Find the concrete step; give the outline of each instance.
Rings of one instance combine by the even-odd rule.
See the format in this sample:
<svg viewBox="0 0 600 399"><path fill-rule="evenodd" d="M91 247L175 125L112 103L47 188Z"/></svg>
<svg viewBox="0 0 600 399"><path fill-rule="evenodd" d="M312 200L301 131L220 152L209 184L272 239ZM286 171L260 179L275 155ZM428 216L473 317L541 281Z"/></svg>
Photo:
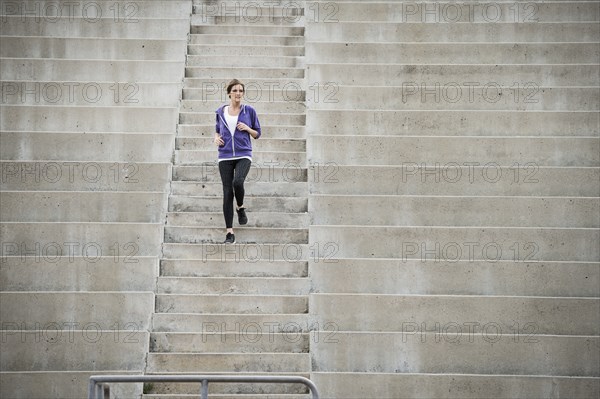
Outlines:
<svg viewBox="0 0 600 399"><path fill-rule="evenodd" d="M373 136L311 135L310 139L311 153L310 162L323 164L327 162L349 165L398 165L410 163L419 164L423 163L458 164L466 159L479 164L511 165L515 164L534 164L538 166L561 166L596 167L600 166L600 138L550 137L467 137Z"/></svg>
<svg viewBox="0 0 600 399"><path fill-rule="evenodd" d="M235 294L244 295L308 295L310 288L310 282L305 278L297 278L253 277L249 278L235 277L167 277L162 276L158 278L157 287L157 294L195 294L218 295L231 295Z"/></svg>
<svg viewBox="0 0 600 399"><path fill-rule="evenodd" d="M269 113L261 113L259 117L261 124L269 125L273 125L272 128L276 128L279 125L287 126L291 125L304 126L306 117L303 113L283 113L279 114ZM215 110L211 112L180 112L180 123L185 124L200 124L205 123L208 121L212 121L215 117ZM184 96L190 96L197 97L198 93L192 94L188 90L184 90ZM189 89L197 93L198 89ZM260 112L260 108L256 111Z"/></svg>
<svg viewBox="0 0 600 399"><path fill-rule="evenodd" d="M34 371L0 372L0 395L5 398L12 398L47 399L49 395L66 399L79 399L87 397L89 377L95 375L142 375L143 369L137 370L99 370L79 371L75 370L63 371ZM111 392L117 397L138 397L142 392L142 384L116 384L111 386Z"/></svg>
<svg viewBox="0 0 600 399"><path fill-rule="evenodd" d="M84 162L93 159L97 161L136 162L150 162L158 160L168 160L172 156L173 148L173 137L167 134L117 133L76 133L40 132L1 132L2 147L0 151L0 159L7 160L53 160L60 161L64 160Z"/></svg>
<svg viewBox="0 0 600 399"><path fill-rule="evenodd" d="M361 85L384 86L389 85L400 86L408 92L416 85L420 88L424 85L429 86L442 85L442 90L448 91L447 98L456 85L462 85L468 82L472 86L491 84L515 88L531 84L542 86L560 87L565 86L600 86L600 65L532 65L528 64L506 65L448 65L408 64L404 63L390 64L384 64L375 58L370 59L362 59L357 63L341 64L337 63L319 64L310 64L307 68L309 82L335 82L339 85Z"/></svg>
<svg viewBox="0 0 600 399"><path fill-rule="evenodd" d="M293 213L271 212L252 212L248 211L247 214L252 216L252 222L250 226L260 228L308 228L310 220L309 213ZM167 216L167 226L210 227L224 227L224 217L222 212L179 212L177 213L169 213Z"/></svg>
<svg viewBox="0 0 600 399"><path fill-rule="evenodd" d="M233 9L219 13L197 14L193 15L191 21L192 27L196 27L206 25L212 26L227 25L234 25L244 27L248 26L250 27L259 24L265 26L298 27L303 28L305 19L302 14L303 8L277 8L268 6L260 8L256 7L250 10L239 6L238 10Z"/></svg>
<svg viewBox="0 0 600 399"><path fill-rule="evenodd" d="M264 35L250 34L248 35L244 35L244 42L250 46L258 46L262 45L267 46L304 46L304 36L294 35L272 35L268 34ZM224 45L239 45L239 38L234 34L221 34L217 33L211 34L207 33L203 34L197 34L191 33L189 43L191 45L205 45L209 44Z"/></svg>
<svg viewBox="0 0 600 399"><path fill-rule="evenodd" d="M464 374L565 376L584 377L598 377L597 363L599 359L598 352L588 349L598 344L598 337L550 336L536 336L527 342L527 337L520 337L516 342L513 334L499 335L493 328L486 334L459 335L453 330L441 334L429 333L422 336L416 335L408 337L401 333L352 333L340 332L335 335L335 344L321 340L311 348L313 372L340 372L344 371L367 372L374 370L386 373L441 373ZM379 345L371 345L376 340Z"/></svg>
<svg viewBox="0 0 600 399"><path fill-rule="evenodd" d="M281 394L277 393L272 395L268 394L235 394L231 395L223 394L211 394L211 399L281 399L310 399L310 394ZM146 394L142 396L142 399L186 399L197 398L197 393L192 394L171 394L163 395L159 394L155 395L150 395ZM213 384L209 385L212 387Z"/></svg>
<svg viewBox="0 0 600 399"><path fill-rule="evenodd" d="M168 192L171 169L171 163L139 163L44 161L0 161L1 174L0 187L3 191L104 191L127 192Z"/></svg>
<svg viewBox="0 0 600 399"><path fill-rule="evenodd" d="M298 165L272 164L269 165L253 163L253 164L247 177L246 182L249 186L254 183L294 183L307 182L308 169ZM173 165L173 181L180 181L207 182L214 183L221 182L217 163L213 164L205 164L197 166L187 166Z"/></svg>
<svg viewBox="0 0 600 399"><path fill-rule="evenodd" d="M443 295L475 295L573 297L598 297L597 287L600 281L600 262L581 263L573 262L522 262L506 261L492 262L466 260L457 262L428 260L372 259L337 259L327 262L311 263L311 275L314 291L318 293ZM340 279L339 275L344 275L345 279Z"/></svg>
<svg viewBox="0 0 600 399"><path fill-rule="evenodd" d="M288 398L284 395L299 395L309 391L303 384L268 384L246 383L210 383L209 386L210 397L224 398L231 397L238 398L242 395L247 395L250 399L254 395L276 395L276 398L290 399L297 399L292 396L292 398ZM199 384L195 383L155 383L150 391L155 395L161 395L158 397L168 398L171 394L175 398L179 399L180 395L187 399L191 396L197 399L199 390ZM301 376L306 378L310 377L309 373L288 372L288 373L271 372L269 375ZM218 374L247 376L258 375L264 375L264 373L244 372L237 372L233 373L220 373Z"/></svg>
<svg viewBox="0 0 600 399"><path fill-rule="evenodd" d="M255 148L252 153L252 161L255 162L267 165L288 164L301 166L306 164L306 152L263 151L261 149ZM209 150L175 150L174 155L175 163L179 165L195 165L214 162L218 155L214 149ZM260 148L258 143L256 146Z"/></svg>
<svg viewBox="0 0 600 399"><path fill-rule="evenodd" d="M303 8L301 7L297 7L296 4L290 5L287 4L287 0L275 0L272 2L264 5L258 4L252 0L222 0L219 5L218 9L227 10L229 7L234 8L234 7L251 9L253 7L263 7L267 5L280 8ZM204 0L192 0L193 5L196 7L206 3ZM306 0L300 0L298 5L301 6ZM213 9L215 8L206 7L206 9Z"/></svg>
<svg viewBox="0 0 600 399"><path fill-rule="evenodd" d="M271 66L261 67L239 66L233 66L229 65L216 66L212 65L204 66L186 66L185 73L185 77L190 78L229 79L233 76L237 76L240 79L247 80L257 78L262 79L266 78L279 79L287 78L294 79L303 78L305 70L303 66L293 67L275 67ZM289 57L293 59L298 57Z"/></svg>
<svg viewBox="0 0 600 399"><path fill-rule="evenodd" d="M140 334L149 328L154 299L154 294L150 292L55 292L5 291L0 293L2 314L1 330L20 330L27 331L33 340L35 333L48 332L59 330L90 330L90 335L95 336L94 330L130 330ZM5 334L14 337L16 343L20 338L18 334ZM3 370L29 370L20 368L3 368ZM98 333L100 335L109 335Z"/></svg>
<svg viewBox="0 0 600 399"><path fill-rule="evenodd" d="M241 243L233 245L212 244L163 243L163 259L200 259L204 262L209 261L232 261L238 263L242 262L257 263L267 262L275 264L279 261L289 262L294 264L299 261L305 261L314 250L309 248L306 244Z"/></svg>
<svg viewBox="0 0 600 399"><path fill-rule="evenodd" d="M174 260L164 259L160 261L160 275L166 277L171 276L188 277L291 277L299 278L308 276L308 264L304 261L270 261L242 262L214 260L190 259ZM11 283L16 278L11 278ZM590 279L594 282L594 277Z"/></svg>
<svg viewBox="0 0 600 399"><path fill-rule="evenodd" d="M483 43L461 41L457 42L448 42L436 39L429 42L418 43L412 42L389 42L375 41L364 43L349 40L344 42L314 41L307 41L305 47L307 63L315 60L325 64L335 64L376 62L378 64L425 64L464 65L468 64L481 65L500 65L523 64L541 65L548 64L570 64L575 66L579 64L597 64L600 51L595 43L583 43L571 42L567 43L555 42L548 43L540 42L528 43L524 42L512 43L493 42ZM307 67L313 67L309 63Z"/></svg>
<svg viewBox="0 0 600 399"><path fill-rule="evenodd" d="M188 47L188 55L218 55L225 56L233 54L240 56L261 55L266 57L279 56L304 56L304 46L270 45L249 45L245 46L224 44L222 45L212 43L210 44L190 44Z"/></svg>
<svg viewBox="0 0 600 399"><path fill-rule="evenodd" d="M56 258L62 256L81 256L93 260L105 256L114 256L118 251L126 256L158 256L163 229L162 223L90 223L72 222L52 223L4 222L0 228L3 245L2 251L4 256L33 256L41 258Z"/></svg>
<svg viewBox="0 0 600 399"><path fill-rule="evenodd" d="M156 297L156 313L193 313L200 314L231 313L240 314L307 313L308 309L308 297L304 296L276 295L196 295L158 294Z"/></svg>
<svg viewBox="0 0 600 399"><path fill-rule="evenodd" d="M97 323L91 323L83 330L71 327L65 330L59 329L60 322L55 322L41 328L37 331L3 331L4 345L12 349L4 352L0 360L0 370L5 371L24 371L28 372L37 371L44 372L50 370L56 371L85 370L143 370L149 333L138 330L100 330ZM92 359L91 349L95 355L103 354Z"/></svg>
<svg viewBox="0 0 600 399"><path fill-rule="evenodd" d="M216 34L221 35L237 35L241 36L252 35L283 36L303 36L305 28L300 26L286 26L266 24L254 25L240 25L235 23L233 24L219 24L212 25L208 24L204 25L192 25L190 32L193 35L202 35L207 34L212 35Z"/></svg>
<svg viewBox="0 0 600 399"><path fill-rule="evenodd" d="M295 125L267 125L261 124L261 138L266 138L273 137L281 139L306 139L305 126ZM178 124L179 135L189 137L207 137L214 138L215 128L215 124L211 123L205 124ZM207 118L202 121L207 122L213 118Z"/></svg>
<svg viewBox="0 0 600 399"><path fill-rule="evenodd" d="M204 23L222 23L227 19L232 19L236 22L254 23L257 24L266 22L276 24L278 19L284 19L291 23L300 16L304 16L304 8L302 3L285 3L281 1L269 3L261 3L247 1L231 2L224 1L217 4L207 4L200 2L195 2L193 6L194 16L197 22Z"/></svg>
<svg viewBox="0 0 600 399"><path fill-rule="evenodd" d="M307 135L326 133L330 135L338 134L343 135L350 133L365 135L380 135L469 136L583 136L599 137L600 131L600 115L596 112L526 111L526 112L470 110L452 111L447 110L441 111L361 110L307 110L306 125Z"/></svg>
<svg viewBox="0 0 600 399"><path fill-rule="evenodd" d="M121 60L174 61L185 62L187 41L174 39L166 40L123 39L113 38L70 38L14 36L12 37L3 37L3 45L0 51L0 58L31 58L84 60L95 60L99 63L107 65L100 61L113 60Z"/></svg>
<svg viewBox="0 0 600 399"><path fill-rule="evenodd" d="M338 23L327 23L306 21L305 29L305 40L309 41L350 42L371 42L375 41L388 42L464 42L475 43L487 42L491 43L502 42L506 43L525 42L597 42L600 32L600 28L596 22L550 23L412 23L405 24L401 23L342 22Z"/></svg>
<svg viewBox="0 0 600 399"><path fill-rule="evenodd" d="M311 195L309 203L309 211L313 225L348 225L429 226L485 226L508 227L571 227L596 228L600 227L600 198L554 197L539 197L535 198L519 197L413 196L331 196ZM385 209L385 212L373 212L377 209Z"/></svg>
<svg viewBox="0 0 600 399"><path fill-rule="evenodd" d="M25 291L30 294L36 291L145 291L150 292L154 290L159 268L157 259L153 257L140 257L130 258L125 256L117 257L104 257L92 262L81 257L67 257L41 259L32 256L28 257L3 257L0 266L0 291Z"/></svg>
<svg viewBox="0 0 600 399"><path fill-rule="evenodd" d="M304 79L294 78L252 78L250 82L244 84L246 91L244 99L248 103L248 94L250 90L261 90L269 93L278 90L291 90L300 87L304 87ZM201 88L208 92L215 92L219 90L224 93L221 99L224 102L228 102L228 98L226 95L226 87L231 79L223 78L185 78L185 88ZM266 104L272 102L273 96L267 98ZM207 45L206 48L213 48L213 45ZM255 46L258 48L263 46Z"/></svg>
<svg viewBox="0 0 600 399"><path fill-rule="evenodd" d="M272 243L295 244L302 244L308 242L308 229L304 228L262 228L253 226L251 213L248 213L249 222L247 226L239 226L236 219L234 223L236 226L236 242L243 243ZM207 227L194 227L166 226L164 242L173 243L222 243L225 239L224 220L221 227L205 228Z"/></svg>
<svg viewBox="0 0 600 399"><path fill-rule="evenodd" d="M244 66L247 68L304 68L303 57L291 56L272 56L268 57L257 55L244 56ZM204 67L208 66L213 67L219 67L223 66L228 67L232 66L230 58L219 55L201 55L197 56L193 55L188 55L186 63L188 67Z"/></svg>
<svg viewBox="0 0 600 399"><path fill-rule="evenodd" d="M84 107L60 106L28 106L4 105L0 110L0 129L4 131L21 131L28 132L35 131L64 132L97 132L104 133L115 132L172 133L178 119L178 109L171 107L122 107L118 106L106 107L88 106ZM137 123L130 123L134 119Z"/></svg>
<svg viewBox="0 0 600 399"><path fill-rule="evenodd" d="M157 332L180 332L227 333L236 332L240 334L252 328L263 333L287 333L306 332L319 327L309 321L309 314L303 313L281 314L221 314L217 313L209 314L187 313L154 313L152 317L152 331Z"/></svg>
<svg viewBox="0 0 600 399"><path fill-rule="evenodd" d="M295 114L300 114L305 113L306 107L303 102L287 101L268 101L269 97L269 88L264 88L265 95L261 96L260 101L248 101L248 98L244 98L246 102L255 108L260 110L262 114L284 114L288 113ZM224 104L226 101L209 100L186 100L181 100L181 111L188 112L215 112L217 108ZM186 79L186 84L201 85L195 77L191 79Z"/></svg>
<svg viewBox="0 0 600 399"><path fill-rule="evenodd" d="M262 132L267 138L272 137L281 139L294 138L304 138L304 128L306 116L302 113L282 113L278 114L269 112L262 112L261 104L255 103L259 117ZM199 131L203 135L214 135L215 131L215 123L210 123L215 117L215 111L209 112L204 111L181 112L179 120L180 124L180 137L184 134L190 134L191 137L198 136Z"/></svg>
<svg viewBox="0 0 600 399"><path fill-rule="evenodd" d="M494 328L502 333L533 337L547 334L573 336L598 336L600 331L600 317L598 313L600 298L571 298L503 296L451 295L395 295L373 294L312 294L308 305L315 322L321 326L330 321L335 320L336 331L384 331L416 334L416 331L431 332L441 325L445 329L450 329L454 332L468 329L471 334L487 334L488 329ZM394 314L393 319L388 316Z"/></svg>
<svg viewBox="0 0 600 399"><path fill-rule="evenodd" d="M328 243L331 248L326 255L330 258L351 258L356 257L381 258L467 260L482 260L490 262L501 260L555 261L576 262L596 262L600 257L600 248L596 244L600 238L600 229L570 228L445 227L389 227L348 225L346 226L310 226L310 245Z"/></svg>
<svg viewBox="0 0 600 399"><path fill-rule="evenodd" d="M183 18L160 18L144 19L140 18L134 23L126 23L124 15L116 24L115 18L107 15L100 18L96 15L90 15L86 17L81 15L74 17L68 15L57 18L41 18L36 15L27 15L25 16L4 16L0 32L1 36L28 36L61 37L85 37L94 38L98 37L113 38L142 39L150 40L159 39L180 39L186 37L190 27L189 17ZM111 4L109 1L104 4Z"/></svg>
<svg viewBox="0 0 600 399"><path fill-rule="evenodd" d="M305 12L307 20L317 22L325 22L329 20L337 22L354 22L358 21L381 22L426 23L447 23L451 24L466 23L513 23L586 22L596 21L600 20L598 4L578 1L541 3L537 2L517 4L505 3L480 3L470 5L466 3L455 4L451 6L447 4L429 3L413 4L402 2L400 7L392 1L374 3L370 2L342 2L334 7L325 8L326 3L310 8Z"/></svg>
<svg viewBox="0 0 600 399"><path fill-rule="evenodd" d="M304 82L298 82L297 78L283 79L280 78L270 81L258 82L252 81L245 83L245 89L244 100L261 108L261 105L267 105L272 102L289 102L296 103L305 101ZM185 87L183 97L186 100L199 100L203 103L212 102L216 102L215 106L207 109L207 104L201 104L196 110L212 112L224 103L228 103L229 99L226 90L226 85L221 86L208 80L199 83L197 78L192 78L185 81L192 81L197 87ZM214 81L217 79L210 79Z"/></svg>
<svg viewBox="0 0 600 399"><path fill-rule="evenodd" d="M164 219L164 211L168 198L167 193L119 192L97 192L15 191L3 191L0 195L2 206L0 213L0 222L26 222L30 223L43 222L71 222L130 223L161 223ZM108 207L107 204L119 204L119 207Z"/></svg>
<svg viewBox="0 0 600 399"><path fill-rule="evenodd" d="M270 372L307 372L310 368L310 358L309 354L283 353L237 354L222 353L206 354L172 353L149 353L146 373L161 373L165 371L178 373L235 372Z"/></svg>
<svg viewBox="0 0 600 399"><path fill-rule="evenodd" d="M230 333L152 333L150 337L150 352L159 353L252 353L258 354L263 353L308 353L309 339L309 333L275 333L263 332L255 326L243 330L240 335L236 332Z"/></svg>
<svg viewBox="0 0 600 399"><path fill-rule="evenodd" d="M297 125L304 126L306 117L303 109L299 109L299 112L273 112L272 108L267 106L263 100L268 100L260 97L269 95L269 93L257 91L254 99L264 102L253 102L253 106L259 114L261 125ZM215 112L217 108L224 104L224 100L214 100L220 103L215 108L210 108L211 104L196 105L193 110L180 111L180 123L185 124L205 124L215 118ZM286 108L299 108L295 104L304 99L304 91L297 91L286 98L287 94L283 93L276 101L283 102L289 101L294 104ZM203 94L201 89L185 89L183 94L187 101L197 101L204 102L205 94ZM276 93L271 95L279 97ZM220 96L214 96L215 99ZM207 101L215 101L211 99Z"/></svg>
<svg viewBox="0 0 600 399"><path fill-rule="evenodd" d="M306 139L293 139L271 138L265 138L260 140L260 142L255 142L256 146L260 146L260 150L265 151L304 152L306 151ZM210 137L203 138L197 137L187 137L179 135L176 139L175 149L180 150L199 150L211 148L214 148L214 139Z"/></svg>
<svg viewBox="0 0 600 399"><path fill-rule="evenodd" d="M308 184L304 182L287 182L283 181L271 182L258 182L255 180L246 183L244 189L256 196L287 197L308 197ZM186 181L173 181L171 184L171 195L204 196L210 196L223 197L222 182L215 182L205 183ZM296 218L296 216L289 215L289 216L278 214L277 219L280 217L291 217ZM274 221L274 218L269 217L267 213L261 215ZM191 218L196 217L200 217L200 215L187 215ZM211 219L215 215L210 215Z"/></svg>
<svg viewBox="0 0 600 399"><path fill-rule="evenodd" d="M1 85L16 94L5 96L7 103L28 108L30 112L39 111L39 105L51 108L66 106L76 107L81 106L87 106L108 107L112 106L127 107L176 107L181 95L181 83L122 83L110 82L74 83L72 92L70 88L71 83L64 82L10 82L2 81ZM34 94L26 95L30 91ZM43 78L53 78L47 76Z"/></svg>
<svg viewBox="0 0 600 399"><path fill-rule="evenodd" d="M308 198L282 197L255 197L247 193L244 202L245 207L247 207L249 217L251 217L253 211L268 212L299 213L307 212ZM222 210L223 202L222 198L214 197L206 197L200 196L196 197L186 196L171 196L169 199L169 212L218 212Z"/></svg>
<svg viewBox="0 0 600 399"><path fill-rule="evenodd" d="M171 18L189 18L192 11L189 0L170 0L168 4L151 0L140 0L133 4L125 0L99 0L94 2L94 6L87 6L88 2L83 4L61 5L40 3L35 0L25 0L18 3L7 3L0 11L0 15L11 16L33 15L39 19L49 22L53 22L59 17L77 18L86 17L90 22L95 20L100 16L111 18L117 23L137 23L140 19Z"/></svg>
<svg viewBox="0 0 600 399"><path fill-rule="evenodd" d="M310 191L315 194L343 195L347 194L398 195L517 196L555 196L598 197L598 189L592 185L582 185L581 181L598 181L600 174L599 168L565 167L548 167L525 164L500 166L489 164L472 165L468 161L460 164L421 164L409 163L398 167L380 166L347 166L332 164L309 170ZM501 172L500 179L486 175L493 168ZM206 179L213 178L205 172ZM203 176L196 171L195 176Z"/></svg>
<svg viewBox="0 0 600 399"><path fill-rule="evenodd" d="M351 399L397 399L400 391L404 397L418 399L443 398L479 399L483 397L512 397L516 394L519 398L528 399L536 399L540 397L553 398L558 398L561 392L569 392L569 397L580 399L594 397L600 390L600 382L598 378L525 375L444 374L434 373L394 373L372 372L365 373L357 372L316 372L311 374L311 380L318 386L319 392L323 397L337 397Z"/></svg>
<svg viewBox="0 0 600 399"><path fill-rule="evenodd" d="M308 109L358 109L378 111L382 109L393 110L458 110L533 111L598 111L600 105L597 95L598 88L589 87L544 87L529 83L518 88L503 87L493 82L475 87L470 87L452 82L443 82L443 84L423 87L416 83L406 87L396 86L379 87L363 86L319 85L317 94L308 99Z"/></svg>

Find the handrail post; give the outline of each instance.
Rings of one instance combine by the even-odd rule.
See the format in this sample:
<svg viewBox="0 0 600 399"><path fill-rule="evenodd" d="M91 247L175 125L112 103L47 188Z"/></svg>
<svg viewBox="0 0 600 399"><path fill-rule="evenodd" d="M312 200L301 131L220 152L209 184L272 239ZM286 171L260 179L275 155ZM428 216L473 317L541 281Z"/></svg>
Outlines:
<svg viewBox="0 0 600 399"><path fill-rule="evenodd" d="M95 386L95 396L93 396L97 399L103 399L103 395L102 388L104 384L105 383L97 383Z"/></svg>
<svg viewBox="0 0 600 399"><path fill-rule="evenodd" d="M96 399L95 394L95 380L92 378L90 378L88 385L88 399Z"/></svg>
<svg viewBox="0 0 600 399"><path fill-rule="evenodd" d="M205 379L203 381L202 379L201 392L201 399L208 399L208 381L209 380Z"/></svg>

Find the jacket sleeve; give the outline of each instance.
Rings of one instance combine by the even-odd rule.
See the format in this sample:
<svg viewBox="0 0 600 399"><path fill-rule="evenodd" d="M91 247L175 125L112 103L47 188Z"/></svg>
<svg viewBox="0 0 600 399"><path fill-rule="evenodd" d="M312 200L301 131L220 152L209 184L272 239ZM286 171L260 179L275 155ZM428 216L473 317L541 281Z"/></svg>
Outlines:
<svg viewBox="0 0 600 399"><path fill-rule="evenodd" d="M216 121L215 130L216 133L221 134L220 130L220 126L219 119L218 111L215 112L216 117Z"/></svg>
<svg viewBox="0 0 600 399"><path fill-rule="evenodd" d="M260 138L261 134L261 128L260 123L256 112L253 108L252 117L252 129L256 130L258 133L256 139Z"/></svg>

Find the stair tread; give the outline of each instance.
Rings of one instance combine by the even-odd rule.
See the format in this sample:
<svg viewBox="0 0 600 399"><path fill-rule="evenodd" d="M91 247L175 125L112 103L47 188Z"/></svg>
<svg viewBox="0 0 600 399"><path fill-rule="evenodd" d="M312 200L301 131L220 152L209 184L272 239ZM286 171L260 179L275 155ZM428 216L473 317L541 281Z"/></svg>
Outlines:
<svg viewBox="0 0 600 399"><path fill-rule="evenodd" d="M307 299L309 295L273 294L191 294L169 293L159 293L155 296L172 297L193 297L216 298L232 298L238 299L243 296L246 297L250 297L260 299L276 298L303 299ZM218 314L216 313L210 313L213 314ZM236 314L234 313L228 313L231 314Z"/></svg>
<svg viewBox="0 0 600 399"><path fill-rule="evenodd" d="M249 282L265 280L263 281L280 281L284 282L291 281L296 282L300 281L304 281L308 282L309 279L302 277L212 277L214 276L209 277L177 276L159 276L158 279L161 280L200 280L217 281L215 280L231 281L235 280L240 281L245 281Z"/></svg>
<svg viewBox="0 0 600 399"><path fill-rule="evenodd" d="M253 196L249 194L245 195L245 197L251 197L261 199L261 198L284 199L300 199L300 200L304 199L308 200L308 198L301 198L289 196L290 197L277 197L264 195L254 196ZM179 195L170 195L170 198L184 197L187 198L215 198L212 196L207 196L197 195L193 196ZM285 213L295 213L293 212L282 212ZM201 183L204 184L208 184L206 183Z"/></svg>

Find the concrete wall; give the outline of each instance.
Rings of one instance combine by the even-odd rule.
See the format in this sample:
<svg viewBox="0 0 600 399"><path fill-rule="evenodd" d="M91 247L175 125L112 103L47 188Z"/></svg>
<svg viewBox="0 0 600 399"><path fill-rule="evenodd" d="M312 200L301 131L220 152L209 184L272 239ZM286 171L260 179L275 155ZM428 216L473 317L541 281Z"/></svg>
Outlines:
<svg viewBox="0 0 600 399"><path fill-rule="evenodd" d="M599 98L599 6L597 2L459 3L386 1L365 2L310 2L306 8L306 79L315 90L307 92L307 158L311 167L309 206L311 218L309 246L322 249L322 258L308 262L313 286L309 307L314 324L322 327L311 334L312 377L327 398L365 398L594 397L600 393L598 345L600 267Z"/></svg>
<svg viewBox="0 0 600 399"><path fill-rule="evenodd" d="M149 332L168 194L191 11L191 1L101 1L65 2L61 1L1 1L2 45L0 52L2 96L1 124L2 208L0 283L2 343L0 395L6 398L84 398L89 375L107 373L140 373L144 369L149 343ZM120 398L141 393L141 386L130 386L115 391Z"/></svg>

